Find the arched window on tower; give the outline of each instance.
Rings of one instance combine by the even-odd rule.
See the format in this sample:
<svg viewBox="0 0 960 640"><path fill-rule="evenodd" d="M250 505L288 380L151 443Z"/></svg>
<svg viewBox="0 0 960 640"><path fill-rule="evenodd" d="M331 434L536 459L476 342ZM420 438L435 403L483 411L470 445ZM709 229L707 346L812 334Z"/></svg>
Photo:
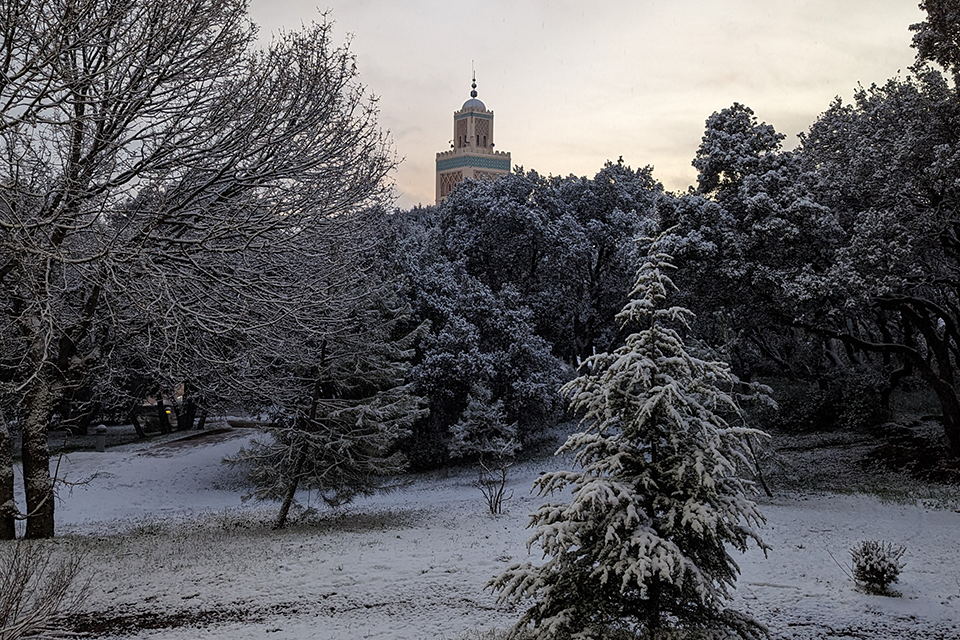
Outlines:
<svg viewBox="0 0 960 640"><path fill-rule="evenodd" d="M476 137L476 143L479 148L480 145L480 137L478 134Z"/></svg>
<svg viewBox="0 0 960 640"><path fill-rule="evenodd" d="M486 136L483 136L483 146L484 148L488 145L487 144Z"/></svg>

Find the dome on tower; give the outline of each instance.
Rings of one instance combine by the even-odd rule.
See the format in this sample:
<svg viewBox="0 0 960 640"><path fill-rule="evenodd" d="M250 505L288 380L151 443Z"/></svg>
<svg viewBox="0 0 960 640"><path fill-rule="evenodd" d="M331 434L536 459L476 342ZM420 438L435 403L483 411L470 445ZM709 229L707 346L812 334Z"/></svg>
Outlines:
<svg viewBox="0 0 960 640"><path fill-rule="evenodd" d="M462 105L462 110L473 109L477 109L486 111L486 108L483 102L476 98L470 98Z"/></svg>

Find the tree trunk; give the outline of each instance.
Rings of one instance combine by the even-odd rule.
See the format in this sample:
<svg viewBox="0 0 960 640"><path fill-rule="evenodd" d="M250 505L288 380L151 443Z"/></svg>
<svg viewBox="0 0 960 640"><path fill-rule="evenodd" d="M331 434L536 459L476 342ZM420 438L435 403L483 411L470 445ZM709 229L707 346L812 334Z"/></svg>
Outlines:
<svg viewBox="0 0 960 640"><path fill-rule="evenodd" d="M207 417L207 409L201 405L199 412L199 415L196 426L196 430L200 431L204 429L205 424Z"/></svg>
<svg viewBox="0 0 960 640"><path fill-rule="evenodd" d="M960 458L960 399L953 383L953 372L948 361L945 366L941 366L941 371L937 372L921 360L914 359L913 363L919 375L937 395L941 408L944 439L947 445L951 456Z"/></svg>
<svg viewBox="0 0 960 640"><path fill-rule="evenodd" d="M34 383L34 387L27 397L27 410L23 428L22 458L23 478L26 502L27 520L25 537L29 539L49 538L54 536L54 513L55 507L53 479L50 474L50 456L48 446L48 427L50 417L57 403L57 395L51 385L41 375Z"/></svg>
<svg viewBox="0 0 960 640"><path fill-rule="evenodd" d="M166 412L166 408L161 394L157 396L156 405L161 434L167 434L171 433L171 427L168 414Z"/></svg>
<svg viewBox="0 0 960 640"><path fill-rule="evenodd" d="M13 540L16 536L15 524L16 506L14 495L14 478L12 449L13 441L5 422L0 419L0 540Z"/></svg>
<svg viewBox="0 0 960 640"><path fill-rule="evenodd" d="M196 402L192 385L188 382L184 382L182 391L181 402L176 410L177 424L177 430L193 430L194 422L196 415Z"/></svg>
<svg viewBox="0 0 960 640"><path fill-rule="evenodd" d="M660 581L654 576L648 586L648 593L649 609L647 615L647 623L650 636L652 640L660 640L662 623L661 590Z"/></svg>
<svg viewBox="0 0 960 640"><path fill-rule="evenodd" d="M890 373L886 381L884 386L881 390L880 401L883 411L889 414L891 396L898 387L902 380L913 372L913 367L910 361L906 360L903 365ZM889 362L892 358L891 354L884 352L884 358Z"/></svg>
<svg viewBox="0 0 960 640"><path fill-rule="evenodd" d="M178 430L192 430L196 414L196 404L193 397L183 399L181 411L177 415Z"/></svg>
<svg viewBox="0 0 960 640"><path fill-rule="evenodd" d="M306 461L306 452L305 448L301 448L295 467L276 521L273 528L280 529L284 527L299 484L300 474Z"/></svg>
<svg viewBox="0 0 960 640"><path fill-rule="evenodd" d="M773 495L765 481L758 457L753 446L752 440L752 436L748 435L744 438L754 463L754 470L758 480L767 497L773 498Z"/></svg>
<svg viewBox="0 0 960 640"><path fill-rule="evenodd" d="M954 389L945 385L933 385L941 405L942 418L945 440L952 457L960 458L960 399Z"/></svg>
<svg viewBox="0 0 960 640"><path fill-rule="evenodd" d="M146 439L146 432L145 432L137 414L141 405L138 403L128 414L127 418L135 429L138 439Z"/></svg>
<svg viewBox="0 0 960 640"><path fill-rule="evenodd" d="M305 445L301 445L294 471L275 524L274 529L284 528L287 517L298 487L301 473L306 462L307 452ZM316 420L318 405L323 389L323 379L319 373L314 388L308 419L311 425ZM327 342L325 338L321 344L320 367L321 373L325 364L325 358Z"/></svg>

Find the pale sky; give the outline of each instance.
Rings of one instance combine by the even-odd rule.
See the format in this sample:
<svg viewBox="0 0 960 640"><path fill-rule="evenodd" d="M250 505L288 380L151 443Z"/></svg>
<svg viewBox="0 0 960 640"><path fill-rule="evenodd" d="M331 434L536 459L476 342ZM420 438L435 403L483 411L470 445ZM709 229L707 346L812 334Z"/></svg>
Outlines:
<svg viewBox="0 0 960 640"><path fill-rule="evenodd" d="M788 149L837 95L849 102L858 83L868 86L907 72L915 57L908 26L924 19L917 0L607 0L600 2L555 0L250 0L252 19L261 26L261 37L319 19L319 9L330 9L338 45L350 35L361 81L379 100L381 127L390 131L396 153L404 160L394 175L400 208L435 202L435 153L448 149L453 133L453 114L470 95L471 64L475 65L479 97L495 114L496 150L511 152L513 164L545 174L593 176L607 161L622 157L630 166L654 165L654 175L670 190L684 190L697 179L691 164L709 115L738 101L752 108L759 118L786 135Z"/></svg>

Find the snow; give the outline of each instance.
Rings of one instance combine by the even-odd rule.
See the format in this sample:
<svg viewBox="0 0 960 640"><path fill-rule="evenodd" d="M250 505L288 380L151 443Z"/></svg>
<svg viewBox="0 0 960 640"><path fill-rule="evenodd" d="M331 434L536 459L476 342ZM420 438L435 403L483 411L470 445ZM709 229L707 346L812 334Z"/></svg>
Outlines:
<svg viewBox="0 0 960 640"><path fill-rule="evenodd" d="M761 553L749 553L738 560L742 571L734 607L749 611L766 624L775 626L780 638L960 638L960 575L957 571L960 543L956 535L960 521L960 513L886 502L871 496L824 494L798 497L780 497L762 506L768 520L762 536L773 548L766 561ZM885 540L907 547L904 570L893 589L903 594L900 598L870 595L855 588L852 580L836 565L838 561L851 574L849 550L864 539Z"/></svg>
<svg viewBox="0 0 960 640"><path fill-rule="evenodd" d="M284 531L269 529L276 505L240 501L245 490L241 473L220 463L238 450L254 432L241 429L180 443L145 444L70 454L60 462L60 475L71 481L94 478L64 493L58 508L58 545L86 550L92 583L83 607L91 620L109 621L116 634L96 637L195 639L463 639L471 632L505 629L521 612L498 606L485 583L515 562L541 560L535 547L528 556L526 523L542 501L528 492L540 472L561 469L571 461L548 458L516 464L509 483L515 494L502 516L490 516L469 468L416 476L392 492L364 499L337 513L323 509L303 514ZM873 495L789 490L760 502L767 521L760 534L772 548L767 558L754 546L745 555L733 554L742 571L731 606L751 614L772 628L775 638L960 639L960 512L916 500L884 501ZM907 547L897 597L870 595L857 589L838 562L849 572L849 549L864 539L884 540Z"/></svg>

